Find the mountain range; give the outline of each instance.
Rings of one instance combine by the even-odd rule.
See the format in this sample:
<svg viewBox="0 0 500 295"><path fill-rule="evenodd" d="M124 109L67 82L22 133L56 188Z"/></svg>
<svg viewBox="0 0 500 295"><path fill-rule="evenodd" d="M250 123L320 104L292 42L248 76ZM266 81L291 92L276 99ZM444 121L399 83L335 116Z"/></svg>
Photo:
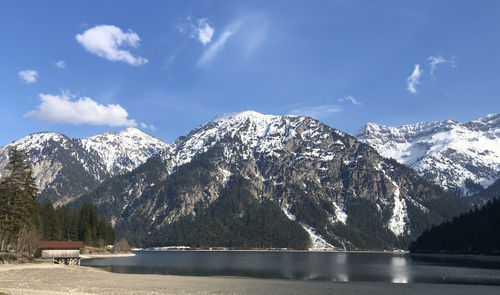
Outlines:
<svg viewBox="0 0 500 295"><path fill-rule="evenodd" d="M363 249L402 248L429 226L469 209L470 205L454 194L470 195L496 180L499 161L495 162L497 151L494 143L498 134L497 115L466 123L449 121L411 125L396 128L368 124L353 137L309 117L266 115L251 111L223 115L196 128L171 145L131 127L119 133L107 133L81 140L54 133L33 134L12 143L27 150L34 164L34 174L41 191L40 198L47 198L56 203L77 206L84 201L93 202L112 223L119 236L125 236L137 246L151 246L188 244L197 246L272 247ZM7 146L0 149L0 171L7 163Z"/></svg>
<svg viewBox="0 0 500 295"><path fill-rule="evenodd" d="M105 180L117 175L130 171L142 164L150 157L166 149L169 145L135 128L128 128L118 133L110 132L84 139L71 139L62 134L51 132L44 132L32 134L15 141L7 146L0 148L0 177L3 173L8 162L8 154L9 146L14 145L27 151L33 164L33 170L36 183L40 191L40 200L48 199L57 205L63 205L94 189Z"/></svg>
<svg viewBox="0 0 500 295"><path fill-rule="evenodd" d="M354 135L357 139L374 147L382 156L392 158L412 168L420 175L426 179L441 186L447 190L463 196L469 196L477 193L491 185L500 178L500 113L464 123L450 120L435 122L427 122L397 127L392 127L368 123Z"/></svg>

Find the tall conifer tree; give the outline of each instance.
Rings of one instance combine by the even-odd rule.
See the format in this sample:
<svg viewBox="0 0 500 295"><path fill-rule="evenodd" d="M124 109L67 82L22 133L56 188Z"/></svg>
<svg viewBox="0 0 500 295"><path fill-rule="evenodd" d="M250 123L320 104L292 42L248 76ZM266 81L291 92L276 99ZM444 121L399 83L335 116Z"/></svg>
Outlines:
<svg viewBox="0 0 500 295"><path fill-rule="evenodd" d="M14 243L22 229L28 229L32 227L34 222L37 203L36 202L37 188L32 175L32 170L27 153L23 150L17 148L17 146L12 146L9 151L9 162L6 168L8 174L0 182L0 250L4 250L7 245Z"/></svg>

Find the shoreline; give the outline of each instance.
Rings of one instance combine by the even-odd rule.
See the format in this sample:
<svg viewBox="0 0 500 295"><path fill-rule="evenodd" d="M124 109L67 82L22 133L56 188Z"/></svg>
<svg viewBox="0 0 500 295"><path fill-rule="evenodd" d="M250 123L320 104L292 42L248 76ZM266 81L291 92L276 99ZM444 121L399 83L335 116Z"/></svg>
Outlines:
<svg viewBox="0 0 500 295"><path fill-rule="evenodd" d="M497 294L500 289L496 286L474 285L418 284L406 284L359 282L336 282L283 280L236 277L203 277L148 274L125 274L113 273L90 267L58 265L46 263L33 263L29 264L9 265L0 265L0 292L11 294L64 294L68 293L77 294L205 294L209 293L222 294L366 294L477 294Z"/></svg>
<svg viewBox="0 0 500 295"><path fill-rule="evenodd" d="M432 253L409 253L410 257L429 259L438 259L436 260L442 259L460 261L470 261L489 262L500 263L500 256L491 255L471 254L452 254Z"/></svg>
<svg viewBox="0 0 500 295"><path fill-rule="evenodd" d="M356 253L379 254L397 254L402 255L411 253L408 251L394 251L372 250L361 250L357 251L353 250L304 250L282 249L163 249L159 250L139 249L135 249L131 252L274 252L307 253Z"/></svg>
<svg viewBox="0 0 500 295"><path fill-rule="evenodd" d="M132 257L137 255L134 253L115 253L117 254L111 253L107 253L105 254L80 254L80 259L84 260L85 259L104 258L111 258L128 257Z"/></svg>

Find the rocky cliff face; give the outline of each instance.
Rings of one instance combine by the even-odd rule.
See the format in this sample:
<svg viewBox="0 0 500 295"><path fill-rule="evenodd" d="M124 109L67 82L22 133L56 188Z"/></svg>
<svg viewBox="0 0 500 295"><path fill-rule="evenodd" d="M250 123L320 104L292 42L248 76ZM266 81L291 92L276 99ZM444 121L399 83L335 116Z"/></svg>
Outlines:
<svg viewBox="0 0 500 295"><path fill-rule="evenodd" d="M487 116L474 121L463 123L450 120L438 122L428 122L398 127L390 127L369 123L355 135L357 139L374 147L382 156L394 159L414 169L420 175L426 179L439 185L448 190L463 196L471 195L489 186L500 177L500 114Z"/></svg>
<svg viewBox="0 0 500 295"><path fill-rule="evenodd" d="M35 180L40 192L40 199L48 198L57 205L64 204L71 201L85 193L90 191L103 181L113 176L130 171L146 161L151 156L157 154L167 148L167 144L134 128L130 128L118 133L107 133L82 140L78 139L70 139L61 134L48 132L32 134L18 140L9 145L0 148L0 175L5 173L5 167L8 162L8 151L11 144L27 151L33 164L33 169Z"/></svg>
<svg viewBox="0 0 500 295"><path fill-rule="evenodd" d="M132 230L140 241L145 242L165 227L183 216L196 216L196 207L217 200L221 190L232 175L242 176L249 181L252 194L258 199L268 199L280 206L284 214L302 225L309 233L315 247L367 248L387 248L404 245L409 238L425 229L429 225L467 208L463 203L422 179L412 170L394 161L382 157L371 147L342 132L331 128L318 121L306 117L265 115L249 111L220 117L195 129L185 137L181 137L159 157L153 158L131 172L108 180L95 191L83 198L97 203L122 233Z"/></svg>

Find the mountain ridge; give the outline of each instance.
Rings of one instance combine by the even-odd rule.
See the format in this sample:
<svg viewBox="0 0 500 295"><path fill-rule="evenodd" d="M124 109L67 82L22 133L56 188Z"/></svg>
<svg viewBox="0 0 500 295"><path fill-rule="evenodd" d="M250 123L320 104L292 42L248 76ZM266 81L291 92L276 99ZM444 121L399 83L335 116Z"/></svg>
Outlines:
<svg viewBox="0 0 500 295"><path fill-rule="evenodd" d="M471 195L489 186L500 177L500 114L494 114L468 122L461 123L453 120L448 120L433 122L424 122L396 127L387 126L368 123L355 134L356 138L372 146L382 155L396 160L414 169L422 176L428 180L440 185L449 191L465 196Z"/></svg>
<svg viewBox="0 0 500 295"><path fill-rule="evenodd" d="M82 139L72 139L62 134L55 132L43 132L33 133L17 140L8 145L0 148L0 177L4 172L5 167L8 162L8 150L10 145L15 145L27 151L33 166L35 181L39 188L41 200L47 198L59 205L72 201L73 198L77 198L82 194L91 190L104 180L116 175L130 171L146 161L146 159L164 149L169 148L167 144L135 128L128 128L120 132L111 132Z"/></svg>

